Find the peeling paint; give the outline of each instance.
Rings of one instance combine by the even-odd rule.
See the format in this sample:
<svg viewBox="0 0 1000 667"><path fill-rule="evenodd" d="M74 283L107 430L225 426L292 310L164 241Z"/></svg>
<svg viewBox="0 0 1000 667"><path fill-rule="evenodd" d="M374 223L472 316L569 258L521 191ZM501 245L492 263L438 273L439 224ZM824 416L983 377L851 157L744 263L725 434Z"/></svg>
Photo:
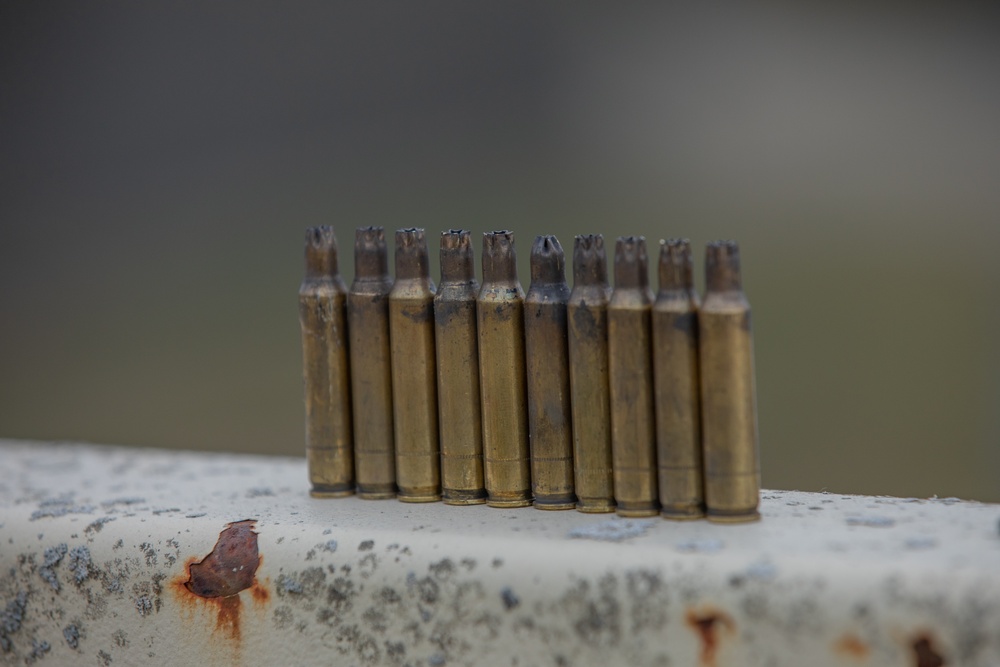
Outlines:
<svg viewBox="0 0 1000 667"><path fill-rule="evenodd" d="M260 561L257 538L254 528L257 520L244 520L231 523L220 533L219 539L211 553L201 560L189 565L189 580L184 585L187 590L202 598L223 598L233 596L253 585L256 571Z"/></svg>

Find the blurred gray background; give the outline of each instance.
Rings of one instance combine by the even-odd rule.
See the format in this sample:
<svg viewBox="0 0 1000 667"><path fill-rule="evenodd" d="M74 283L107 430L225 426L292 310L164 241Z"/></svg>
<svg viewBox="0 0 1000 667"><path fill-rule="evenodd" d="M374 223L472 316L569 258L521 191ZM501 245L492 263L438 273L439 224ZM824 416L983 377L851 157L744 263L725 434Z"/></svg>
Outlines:
<svg viewBox="0 0 1000 667"><path fill-rule="evenodd" d="M494 3L23 2L0 5L0 436L299 455L303 449L301 370L296 294L301 277L304 227L332 223L340 237L343 274L351 279L353 229L358 225L424 226L432 239L448 227L516 230L524 280L529 242L538 233L556 233L570 249L574 233L688 236L696 244L699 272L704 243L720 236L741 241L745 286L754 308L763 482L767 487L924 496L933 494L1000 501L1000 264L1000 21L972 4L854 3Z"/></svg>

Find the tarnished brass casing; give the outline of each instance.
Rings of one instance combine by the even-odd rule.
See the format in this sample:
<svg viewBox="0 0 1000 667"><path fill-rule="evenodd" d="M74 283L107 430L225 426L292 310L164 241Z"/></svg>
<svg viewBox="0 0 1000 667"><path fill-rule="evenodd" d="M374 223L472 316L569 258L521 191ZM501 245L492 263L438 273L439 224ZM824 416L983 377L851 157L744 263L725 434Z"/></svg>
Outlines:
<svg viewBox="0 0 1000 667"><path fill-rule="evenodd" d="M759 519L759 464L753 348L749 305L742 288L738 245L731 241L719 241L708 245L706 252L706 293L699 317L702 430L707 512L709 520L717 522L747 522Z"/></svg>
<svg viewBox="0 0 1000 667"><path fill-rule="evenodd" d="M355 277L348 294L347 304L350 346L356 481L358 496L369 499L393 498L396 494L395 461L388 296L392 286L392 279L389 275L384 231L380 226L357 229L355 245Z"/></svg>
<svg viewBox="0 0 1000 667"><path fill-rule="evenodd" d="M477 301L484 464L488 504L494 507L527 507L532 502L528 437L524 335L524 294L517 276L513 231L486 232L483 242L483 284Z"/></svg>
<svg viewBox="0 0 1000 667"><path fill-rule="evenodd" d="M483 465L482 430L476 305L479 289L474 270L474 255L469 232L464 230L448 230L442 234L440 243L441 279L434 301L434 308L442 494L443 501L454 506L486 503Z"/></svg>
<svg viewBox="0 0 1000 667"><path fill-rule="evenodd" d="M535 508L549 510L573 509L575 504L567 329L567 302L570 290L565 281L565 258L563 250L555 236L545 235L536 237L530 254L531 283L525 299L525 343L532 488Z"/></svg>
<svg viewBox="0 0 1000 667"><path fill-rule="evenodd" d="M615 258L615 286L608 307L608 334L614 487L618 515L632 517L657 515L659 510L658 495L651 344L651 307L653 296L648 284L648 261L644 237L621 237L617 240Z"/></svg>
<svg viewBox="0 0 1000 667"><path fill-rule="evenodd" d="M338 497L354 493L354 469L346 301L347 290L338 270L336 237L331 227L323 226L307 229L305 246L305 276L299 291L299 312L303 351L306 453L312 495L318 497Z"/></svg>
<svg viewBox="0 0 1000 667"><path fill-rule="evenodd" d="M395 281L389 295L389 309L392 356L392 380L394 415L396 474L399 500L406 502L433 502L440 499L440 453L439 448L433 299L434 286L429 274L429 258L424 229L409 228L396 231L395 268Z"/></svg>
<svg viewBox="0 0 1000 667"><path fill-rule="evenodd" d="M615 508L612 466L612 445L608 356L608 323L607 308L610 291L607 279L607 267L603 235L576 235L574 250L574 285L567 304L569 369L571 393L575 477L575 492L578 498L577 509L582 512L612 512Z"/></svg>
<svg viewBox="0 0 1000 667"><path fill-rule="evenodd" d="M693 285L690 241L672 239L660 242L659 271L659 291L652 310L653 346L659 498L663 517L680 520L704 517L704 507L698 353L698 315L699 299Z"/></svg>

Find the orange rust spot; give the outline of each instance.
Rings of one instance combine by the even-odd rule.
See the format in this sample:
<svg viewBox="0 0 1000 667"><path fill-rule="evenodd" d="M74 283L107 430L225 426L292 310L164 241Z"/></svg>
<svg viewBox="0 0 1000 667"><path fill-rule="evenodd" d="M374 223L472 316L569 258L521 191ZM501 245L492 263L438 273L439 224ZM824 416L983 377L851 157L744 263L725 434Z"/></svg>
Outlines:
<svg viewBox="0 0 1000 667"><path fill-rule="evenodd" d="M211 552L203 558L191 557L185 561L183 572L169 582L169 588L182 606L190 610L199 607L212 609L216 618L215 631L223 634L238 644L241 639L241 626L240 622L242 603L239 593L247 588L257 605L264 605L271 598L268 590L256 580L255 574L263 558L258 551L254 519L230 523L220 534L219 539Z"/></svg>
<svg viewBox="0 0 1000 667"><path fill-rule="evenodd" d="M915 667L945 667L946 663L944 659L941 655L935 648L932 638L929 633L923 633L916 636L911 644L915 660Z"/></svg>
<svg viewBox="0 0 1000 667"><path fill-rule="evenodd" d="M866 659L870 653L870 649L866 643L854 634L845 634L842 638L837 641L834 646L835 651L845 656L858 660Z"/></svg>
<svg viewBox="0 0 1000 667"><path fill-rule="evenodd" d="M719 642L718 631L720 627L728 634L735 632L735 624L730 616L721 610L711 609L706 609L702 611L689 610L686 615L686 624L697 633L701 641L700 663L705 667L713 667L716 663L716 654Z"/></svg>
<svg viewBox="0 0 1000 667"><path fill-rule="evenodd" d="M253 586L250 588L250 592L255 602L259 605L264 605L269 601L270 597L269 591L262 585L258 582L255 582Z"/></svg>

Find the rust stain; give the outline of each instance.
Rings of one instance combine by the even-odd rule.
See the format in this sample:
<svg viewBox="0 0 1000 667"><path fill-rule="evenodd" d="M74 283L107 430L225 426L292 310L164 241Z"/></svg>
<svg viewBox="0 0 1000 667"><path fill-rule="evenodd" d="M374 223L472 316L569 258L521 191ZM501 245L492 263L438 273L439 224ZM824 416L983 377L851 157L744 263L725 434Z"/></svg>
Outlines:
<svg viewBox="0 0 1000 667"><path fill-rule="evenodd" d="M834 644L834 651L849 658L857 660L863 660L867 658L870 652L869 646L855 634L846 634Z"/></svg>
<svg viewBox="0 0 1000 667"><path fill-rule="evenodd" d="M259 606L265 605L270 599L270 594L267 586L270 582L270 578L267 578L264 584L256 581L253 586L251 586L250 591L255 603ZM263 557L261 557L261 562L263 561Z"/></svg>
<svg viewBox="0 0 1000 667"><path fill-rule="evenodd" d="M934 646L933 638L927 633L923 633L916 636L911 644L914 655L915 663L915 667L945 667L946 663L944 659Z"/></svg>
<svg viewBox="0 0 1000 667"><path fill-rule="evenodd" d="M714 667L716 663L716 655L719 644L719 637L718 632L720 628L728 634L732 634L735 630L735 624L729 615L717 609L704 609L700 611L689 610L686 615L686 624L697 633L701 641L700 664L704 667Z"/></svg>
<svg viewBox="0 0 1000 667"><path fill-rule="evenodd" d="M216 620L215 631L223 634L238 643L241 639L241 619L242 603L239 593L247 588L257 605L262 605L269 601L270 595L266 588L256 581L255 574L263 559L258 550L257 535L254 531L256 520L244 520L231 523L220 533L218 541L212 551L202 559L192 557L187 560L182 574L171 581L171 586L177 599L189 608L198 605L214 608Z"/></svg>

